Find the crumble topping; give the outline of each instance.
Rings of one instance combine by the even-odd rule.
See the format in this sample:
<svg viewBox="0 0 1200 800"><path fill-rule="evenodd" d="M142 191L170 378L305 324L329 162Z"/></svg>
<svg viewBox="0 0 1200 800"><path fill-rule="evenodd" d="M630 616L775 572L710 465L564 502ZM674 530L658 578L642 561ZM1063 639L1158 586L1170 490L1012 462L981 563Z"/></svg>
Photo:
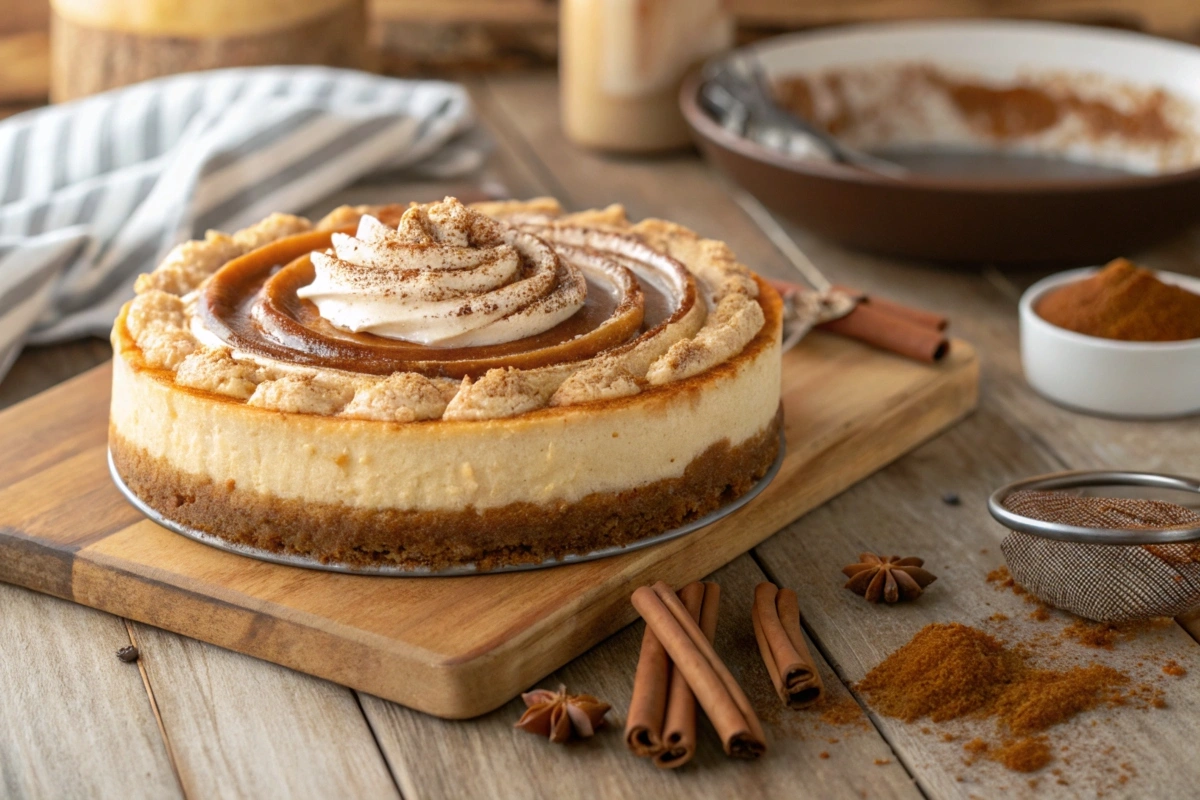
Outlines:
<svg viewBox="0 0 1200 800"><path fill-rule="evenodd" d="M526 370L511 368L489 370L482 378L455 381L406 372L380 377L279 365L199 343L189 330L191 310L183 298L229 260L283 237L311 230L325 230L358 224L365 214L395 219L419 205L342 206L314 224L301 217L276 214L231 236L210 230L205 239L177 245L153 273L139 277L124 323L149 366L175 371L177 384L245 401L252 406L282 411L404 423L430 419L479 420L510 417L548 406L558 407L635 395L647 388L695 376L737 355L765 324L755 279L724 242L702 238L683 226L653 218L631 225L621 205L565 215L556 201L544 198L528 202L509 201L474 204L472 210L509 223L596 228L632 236L683 263L696 278L701 299L690 312L655 335L584 361ZM436 219L450 231L459 219Z"/></svg>
<svg viewBox="0 0 1200 800"><path fill-rule="evenodd" d="M650 384L659 385L686 378L708 370L739 353L760 330L765 321L761 306L741 291L734 291L722 298L714 311L694 338L681 340L672 346L665 355L652 364L645 375Z"/></svg>
<svg viewBox="0 0 1200 800"><path fill-rule="evenodd" d="M183 242L172 249L157 269L151 273L140 275L135 284L135 291L140 294L154 289L176 295L183 295L195 288L206 278L226 263L244 252L232 237L217 231L208 231L205 239Z"/></svg>
<svg viewBox="0 0 1200 800"><path fill-rule="evenodd" d="M258 385L266 378L265 370L254 363L236 360L226 348L203 348L186 357L179 366L176 375L176 384L243 400L249 399L254 393Z"/></svg>
<svg viewBox="0 0 1200 800"><path fill-rule="evenodd" d="M552 373L539 373L535 370L525 371L513 368L491 369L480 380L472 382L469 377L465 377L457 393L447 406L443 418L453 420L470 420L493 419L516 416L545 406L561 379Z"/></svg>
<svg viewBox="0 0 1200 800"><path fill-rule="evenodd" d="M550 398L549 405L553 407L573 405L590 401L614 399L637 394L641 391L641 385L635 373L615 358L583 368L566 379Z"/></svg>
<svg viewBox="0 0 1200 800"><path fill-rule="evenodd" d="M184 301L179 297L161 290L151 289L139 295L131 302L127 316L126 325L132 337L140 343L140 338L152 329L168 328L181 330L187 327Z"/></svg>
<svg viewBox="0 0 1200 800"><path fill-rule="evenodd" d="M187 328L188 322L183 301L179 297L161 290L151 289L137 296L130 304L126 318L126 327L139 347L148 366L159 369L176 369L186 357L192 354L199 346Z"/></svg>
<svg viewBox="0 0 1200 800"><path fill-rule="evenodd" d="M365 383L358 387L352 399L341 412L341 416L357 419L402 422L441 418L446 409L447 405L458 391L459 383L445 379L432 379L416 373L397 373L374 382Z"/></svg>
<svg viewBox="0 0 1200 800"><path fill-rule="evenodd" d="M286 374L281 377L259 383L246 403L252 406L287 412L329 416L339 413L354 397L354 387L339 376L325 376L296 372Z"/></svg>
<svg viewBox="0 0 1200 800"><path fill-rule="evenodd" d="M199 345L187 331L168 329L156 329L146 333L139 342L146 364L152 368L174 370L182 363L185 358L195 352Z"/></svg>

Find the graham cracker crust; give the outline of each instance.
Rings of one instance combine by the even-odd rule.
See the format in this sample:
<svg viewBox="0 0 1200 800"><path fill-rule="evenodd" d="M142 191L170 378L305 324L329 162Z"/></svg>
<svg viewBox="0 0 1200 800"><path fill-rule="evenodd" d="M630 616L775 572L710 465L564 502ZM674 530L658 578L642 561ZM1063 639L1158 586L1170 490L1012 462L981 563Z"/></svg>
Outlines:
<svg viewBox="0 0 1200 800"><path fill-rule="evenodd" d="M115 467L133 493L168 519L228 541L265 550L355 566L393 565L439 569L475 562L481 571L519 563L533 563L635 542L696 520L747 493L766 473L778 454L782 409L761 432L735 447L726 440L713 444L687 466L682 476L619 492L594 493L576 502L547 505L517 503L495 509L440 512L374 509L273 497L177 470L167 460L147 454L110 429L109 443Z"/></svg>

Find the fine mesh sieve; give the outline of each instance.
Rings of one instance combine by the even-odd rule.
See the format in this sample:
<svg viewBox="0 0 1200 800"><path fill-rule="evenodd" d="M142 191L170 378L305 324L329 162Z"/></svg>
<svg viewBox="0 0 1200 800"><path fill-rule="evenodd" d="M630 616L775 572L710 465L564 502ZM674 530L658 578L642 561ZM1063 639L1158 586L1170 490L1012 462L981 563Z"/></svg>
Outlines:
<svg viewBox="0 0 1200 800"><path fill-rule="evenodd" d="M1200 481L1179 476L1132 472L1064 472L1018 481L995 492L987 503L992 516L1011 529L1001 546L1012 576L1019 584L1047 604L1095 621L1112 622L1178 615L1200 604L1200 513L1183 506L1158 500L1080 496L1062 490L1106 486L1140 486L1200 493Z"/></svg>

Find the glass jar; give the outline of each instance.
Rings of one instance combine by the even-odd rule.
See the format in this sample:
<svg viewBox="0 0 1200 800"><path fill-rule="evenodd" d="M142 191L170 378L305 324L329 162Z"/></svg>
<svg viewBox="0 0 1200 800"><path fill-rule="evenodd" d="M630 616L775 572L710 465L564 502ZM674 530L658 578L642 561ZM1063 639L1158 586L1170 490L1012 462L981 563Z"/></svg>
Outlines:
<svg viewBox="0 0 1200 800"><path fill-rule="evenodd" d="M620 152L648 152L684 147L691 140L677 103L679 86L688 69L732 45L734 24L724 0L560 0L560 81L562 124L566 136L578 145Z"/></svg>

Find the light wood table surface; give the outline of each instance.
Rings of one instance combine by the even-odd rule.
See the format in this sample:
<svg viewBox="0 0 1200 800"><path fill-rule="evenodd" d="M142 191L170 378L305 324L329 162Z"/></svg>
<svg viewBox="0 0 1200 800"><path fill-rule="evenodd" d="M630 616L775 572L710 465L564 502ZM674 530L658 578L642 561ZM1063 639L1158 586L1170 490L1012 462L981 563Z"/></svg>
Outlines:
<svg viewBox="0 0 1200 800"><path fill-rule="evenodd" d="M795 589L833 701L853 704L851 684L928 622L963 621L1013 640L1059 633L1066 615L1033 622L1022 599L985 583L985 574L1000 564L1002 529L988 518L983 502L996 486L1018 477L1065 468L1124 468L1200 474L1200 424L1195 420L1137 424L1080 416L1036 397L1021 378L1017 347L1016 298L1037 273L992 269L956 270L854 254L785 224L788 234L836 281L951 314L953 333L974 343L983 360L982 401L975 415L769 539L712 576L725 589L718 647L760 710L772 741L770 754L753 765L727 760L706 728L695 763L676 773L663 773L625 753L620 735L641 636L641 623L631 625L540 683L593 693L614 704L611 728L588 742L563 748L511 729L522 708L519 699L476 721L448 722L220 648L7 585L0 585L0 798L355 797L456 798L662 797L960 798L981 797L1194 797L1200 776L1194 745L1200 729L1200 649L1181 623L1158 626L1105 651L1059 646L1060 655L1116 664L1164 689L1167 709L1096 711L1050 735L1068 747L1046 771L1026 777L987 762L966 766L960 741L871 714L847 725L823 722L820 713L780 710L754 646L749 614L752 585L766 578ZM518 197L550 193L577 210L622 201L632 217L663 216L727 241L747 264L768 276L787 277L791 266L732 198L730 187L692 154L648 160L602 158L570 147L558 132L555 80L547 73L485 79L471 85L481 116L497 142L486 185ZM922 556L939 579L915 605L877 608L844 590L839 569L863 550ZM109 357L107 343L95 340L26 350L0 388L0 406L12 404ZM1137 257L1151 266L1196 274L1200 239L1196 232ZM355 201L429 199L448 187L377 184L353 191ZM114 651L133 641L143 654L136 666L119 662ZM1169 657L1190 670L1184 678L1163 678L1160 667ZM959 494L961 506L942 502L947 492ZM986 621L999 612L1012 618L1002 625Z"/></svg>

